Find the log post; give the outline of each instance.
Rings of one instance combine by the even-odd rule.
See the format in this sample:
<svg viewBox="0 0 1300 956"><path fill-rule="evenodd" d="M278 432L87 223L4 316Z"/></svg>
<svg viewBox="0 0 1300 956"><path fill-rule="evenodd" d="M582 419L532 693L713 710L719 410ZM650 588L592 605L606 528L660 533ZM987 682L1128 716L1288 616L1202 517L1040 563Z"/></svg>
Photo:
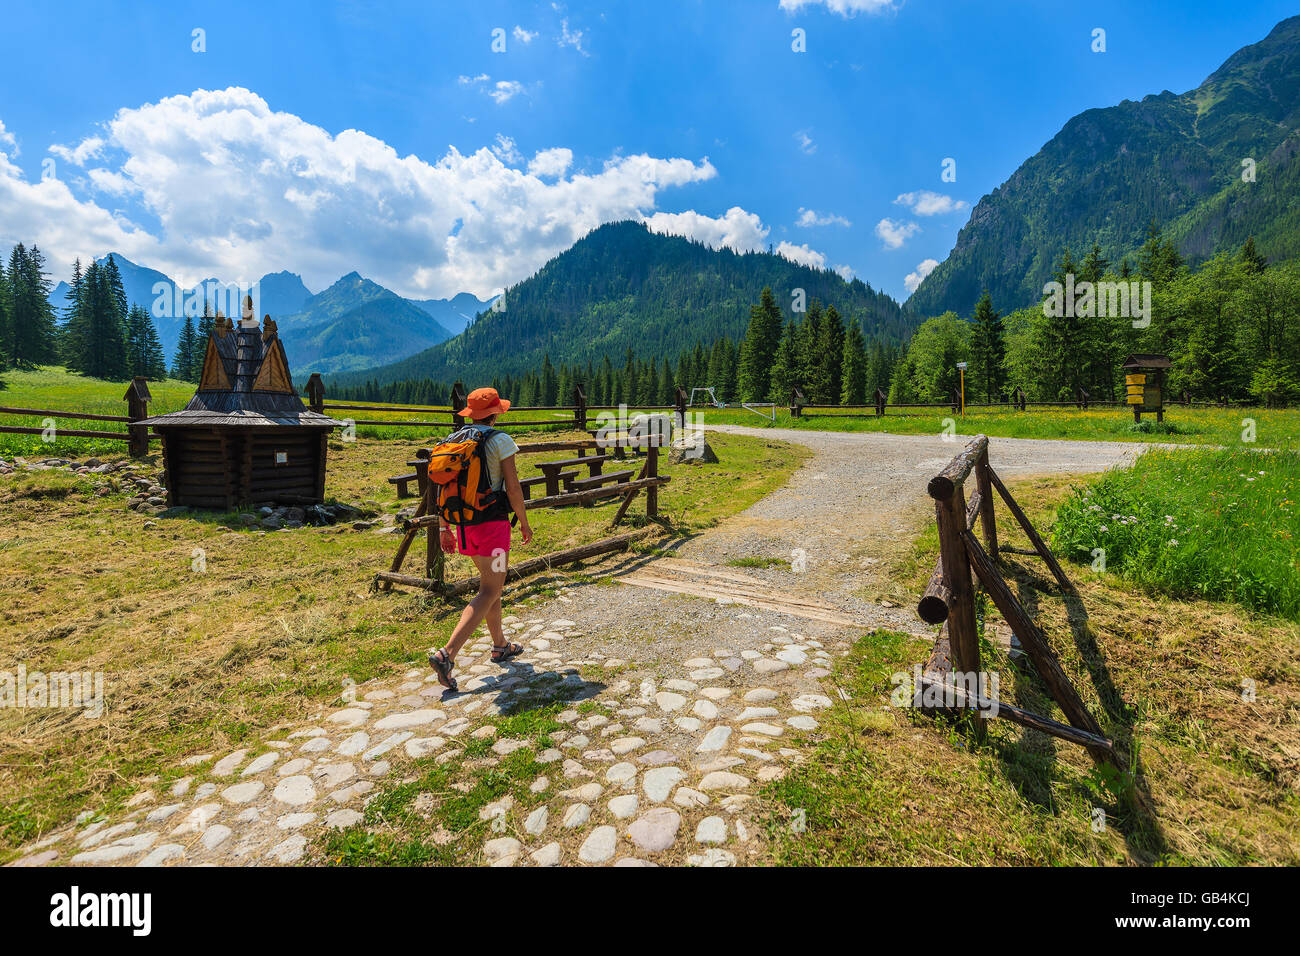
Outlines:
<svg viewBox="0 0 1300 956"><path fill-rule="evenodd" d="M875 395L875 413L877 417L884 417L887 400L887 396L883 389L877 388Z"/></svg>
<svg viewBox="0 0 1300 956"><path fill-rule="evenodd" d="M992 558L996 559L998 551L996 520L994 509L994 497L990 475L989 455L988 446L985 445L982 453L976 462L975 471L979 501L981 523L987 551Z"/></svg>
<svg viewBox="0 0 1300 956"><path fill-rule="evenodd" d="M458 380L454 384L450 396L451 412L453 428L459 429L465 423L465 419L457 413L460 408L464 407L467 400L467 395L463 383Z"/></svg>
<svg viewBox="0 0 1300 956"><path fill-rule="evenodd" d="M431 450L427 449L418 449L415 455L416 464L415 471L418 494L422 499L428 487L428 468L427 463L431 457Z"/></svg>
<svg viewBox="0 0 1300 956"><path fill-rule="evenodd" d="M965 529L965 505L961 485L953 487L947 498L936 498L935 505L943 573L943 585L949 593L949 613L947 624L954 670L969 674L977 673L981 669L970 564L962 536Z"/></svg>
<svg viewBox="0 0 1300 956"><path fill-rule="evenodd" d="M656 434L647 445L647 459L643 470L646 478L658 478L658 442ZM658 514L658 486L653 484L646 488L646 509L647 517L654 519Z"/></svg>
<svg viewBox="0 0 1300 956"><path fill-rule="evenodd" d="M800 418L802 415L802 409L806 401L804 394L800 388L796 385L791 387L790 408L790 413L793 418Z"/></svg>
<svg viewBox="0 0 1300 956"><path fill-rule="evenodd" d="M686 412L688 401L688 397L683 387L677 386L675 390L675 412L677 417L676 426L678 429L684 431L686 427Z"/></svg>
<svg viewBox="0 0 1300 956"><path fill-rule="evenodd" d="M148 455L149 437L148 438L149 426L134 424L148 417L148 407L151 397L146 378L137 375L132 381L124 397L128 404L128 417L132 423L128 426L129 438L129 453L132 457L141 458Z"/></svg>
<svg viewBox="0 0 1300 956"><path fill-rule="evenodd" d="M325 392L323 381L319 373L312 373L307 383L305 390L310 410L317 413L323 413L323 407Z"/></svg>
<svg viewBox="0 0 1300 956"><path fill-rule="evenodd" d="M575 430L585 432L587 419L587 400L582 385L579 383L574 386L572 395L574 407L574 418Z"/></svg>

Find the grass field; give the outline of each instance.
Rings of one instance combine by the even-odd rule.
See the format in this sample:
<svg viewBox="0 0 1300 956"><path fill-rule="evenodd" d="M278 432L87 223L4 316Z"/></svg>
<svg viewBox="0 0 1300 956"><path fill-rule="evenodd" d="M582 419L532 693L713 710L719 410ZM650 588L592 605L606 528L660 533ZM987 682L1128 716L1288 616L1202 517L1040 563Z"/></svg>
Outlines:
<svg viewBox="0 0 1300 956"><path fill-rule="evenodd" d="M833 679L851 700L827 713L826 736L808 761L764 791L771 863L793 865L882 864L905 865L1168 865L1299 864L1300 856L1300 627L1291 621L1225 603L1174 599L1159 593L1133 593L1117 577L1070 567L1081 598L1066 604L1041 564L1007 554L1018 594L1044 626L1074 683L1113 739L1136 758L1134 775L1116 779L1097 773L1083 749L994 719L982 742L964 727L889 707L895 673L908 672L929 654L929 641L888 631L862 635ZM1000 699L1062 719L1026 666L1010 661L1000 645L983 639L984 667L1000 673ZM1040 528L1049 526L1057 505L1070 496L1069 480L1015 482L1013 492ZM919 595L938 550L932 521L912 556L894 570ZM1024 543L1003 509L999 522L1000 541ZM1254 698L1243 693L1243 679L1255 681ZM1105 813L1105 829L1096 829L1098 807ZM985 635L995 619L991 611L984 622Z"/></svg>
<svg viewBox="0 0 1300 956"><path fill-rule="evenodd" d="M400 673L448 636L461 607L409 592L370 594L372 575L389 564L401 537L343 526L266 532L224 530L222 515L150 519L124 510L125 492L95 498L89 481L61 470L0 477L0 587L7 598L0 612L0 658L4 669L104 671L108 710L99 720L60 710L0 709L0 863L17 845L86 808L113 808L144 775L175 776L177 757L201 750L230 749L277 724L304 719L340 694L344 681ZM805 456L779 443L741 436L717 436L718 464L664 466L672 481L660 491L660 509L680 532L701 528L744 508L781 484ZM404 463L423 442L361 440L332 445L326 494L385 514L400 507L385 477L405 471ZM605 535L615 504L535 513L533 543L512 553L515 561ZM553 586L538 577L513 589L508 605ZM468 558L449 561L448 581L468 573ZM203 554L205 571L195 571L195 554ZM405 568L418 569L418 546ZM634 504L628 516L643 515L643 504ZM535 473L526 457L520 472Z"/></svg>
<svg viewBox="0 0 1300 956"><path fill-rule="evenodd" d="M1187 443L1239 446L1245 443L1244 434L1258 447L1300 448L1300 409L1278 409L1168 408L1163 425L1158 425L1151 416L1145 416L1140 426L1135 426L1130 412L1123 409L1030 408L1026 411L969 409L964 417L947 409L889 411L880 419L868 410L866 417L851 417L863 411L817 410L796 418L778 407L775 421L738 407L725 408L693 407L690 411L706 424L733 424L762 427L911 434L938 434L955 428L955 434L1023 438Z"/></svg>
<svg viewBox="0 0 1300 956"><path fill-rule="evenodd" d="M1300 622L1300 452L1261 453L1238 450L1192 450L1166 451L1155 449L1140 457L1133 467L1112 470L1099 480L1073 492L1059 511L1054 547L1060 553L1087 564L1104 561L1106 569L1143 588L1158 589L1175 596L1232 600L1248 608L1282 615Z"/></svg>

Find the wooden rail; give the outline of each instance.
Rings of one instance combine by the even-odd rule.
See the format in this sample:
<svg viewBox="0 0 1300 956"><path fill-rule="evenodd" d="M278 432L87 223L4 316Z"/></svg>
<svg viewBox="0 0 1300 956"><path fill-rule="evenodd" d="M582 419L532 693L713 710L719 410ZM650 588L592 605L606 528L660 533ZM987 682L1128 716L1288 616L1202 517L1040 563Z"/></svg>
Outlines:
<svg viewBox="0 0 1300 956"><path fill-rule="evenodd" d="M445 582L445 562L440 543L440 519L433 504L437 486L425 481L420 502L413 516L403 523L403 538L389 569L376 573L372 587L386 591L397 585L415 587L451 597L477 589L477 577L451 583ZM636 479L580 491L563 493L525 501L526 511L586 504L602 499L620 497L624 498L609 525L615 527L623 520L632 501L644 490L646 497L646 515L653 521L658 518L658 489L671 479L658 473L658 446L652 443L647 446L645 463ZM661 533L662 528L656 524L633 533L615 536L526 560L509 568L507 580L603 554L626 549L631 542L647 535ZM607 448L610 443L587 440L547 443L530 443L519 448L530 453ZM421 576L400 573L402 566L413 543L421 531L426 532L425 573Z"/></svg>
<svg viewBox="0 0 1300 956"><path fill-rule="evenodd" d="M81 429L66 429L55 426L55 437L74 437L127 442L130 455L138 458L147 455L150 441L157 440L160 436L150 432L148 426L134 424L148 417L148 404L151 399L146 379L137 376L130 384L124 398L128 406L128 416L116 416L61 410L0 406L0 415L93 421L124 423L129 427L123 432ZM47 429L42 427L0 424L0 433L32 435L44 435Z"/></svg>
<svg viewBox="0 0 1300 956"><path fill-rule="evenodd" d="M973 586L976 580L1008 623L1052 696L1069 721L1068 725L999 703L998 716L1085 746L1095 761L1120 764L1120 758L1068 678L1047 638L1004 580L999 565L994 491L1004 501L1033 546L1035 554L1043 558L1064 591L1074 590L1062 568L989 463L989 439L982 435L975 438L927 483L927 491L935 503L940 549L938 562L919 600L916 611L924 622L943 625L925 669L928 685L948 690L963 681L949 681L949 675L977 676L982 671ZM958 707L988 711L987 702L962 699ZM973 484L974 490L967 502L966 489Z"/></svg>

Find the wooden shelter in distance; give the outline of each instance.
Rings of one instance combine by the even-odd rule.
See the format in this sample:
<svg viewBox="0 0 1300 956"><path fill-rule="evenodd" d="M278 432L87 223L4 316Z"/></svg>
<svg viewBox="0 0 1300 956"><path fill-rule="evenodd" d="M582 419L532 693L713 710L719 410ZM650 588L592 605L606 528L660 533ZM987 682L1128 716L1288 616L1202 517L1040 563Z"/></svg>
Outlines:
<svg viewBox="0 0 1300 956"><path fill-rule="evenodd" d="M1138 353L1129 355L1121 366L1126 374L1126 403L1132 407L1135 422L1140 422L1142 412L1155 412L1158 423L1163 421L1164 374L1172 364L1169 355Z"/></svg>
<svg viewBox="0 0 1300 956"><path fill-rule="evenodd" d="M259 327L250 298L246 298L241 321L235 326L228 317L218 315L208 342L198 389L184 410L140 421L161 435L169 506L231 509L242 503L308 505L323 502L328 436L341 422L307 409L294 390L285 351L269 314Z"/></svg>

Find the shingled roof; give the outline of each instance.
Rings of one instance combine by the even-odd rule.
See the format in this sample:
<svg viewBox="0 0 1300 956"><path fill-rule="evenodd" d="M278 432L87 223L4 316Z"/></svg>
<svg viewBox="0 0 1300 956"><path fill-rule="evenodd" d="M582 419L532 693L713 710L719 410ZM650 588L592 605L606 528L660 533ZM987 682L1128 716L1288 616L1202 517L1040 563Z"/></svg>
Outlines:
<svg viewBox="0 0 1300 956"><path fill-rule="evenodd" d="M277 426L341 427L343 423L322 414L308 410L294 389L284 348L278 337L276 324L267 314L259 328L250 299L245 300L244 317L236 327L228 317L217 315L208 343L198 389L184 410L146 419L142 424L165 427L186 426L218 427Z"/></svg>

